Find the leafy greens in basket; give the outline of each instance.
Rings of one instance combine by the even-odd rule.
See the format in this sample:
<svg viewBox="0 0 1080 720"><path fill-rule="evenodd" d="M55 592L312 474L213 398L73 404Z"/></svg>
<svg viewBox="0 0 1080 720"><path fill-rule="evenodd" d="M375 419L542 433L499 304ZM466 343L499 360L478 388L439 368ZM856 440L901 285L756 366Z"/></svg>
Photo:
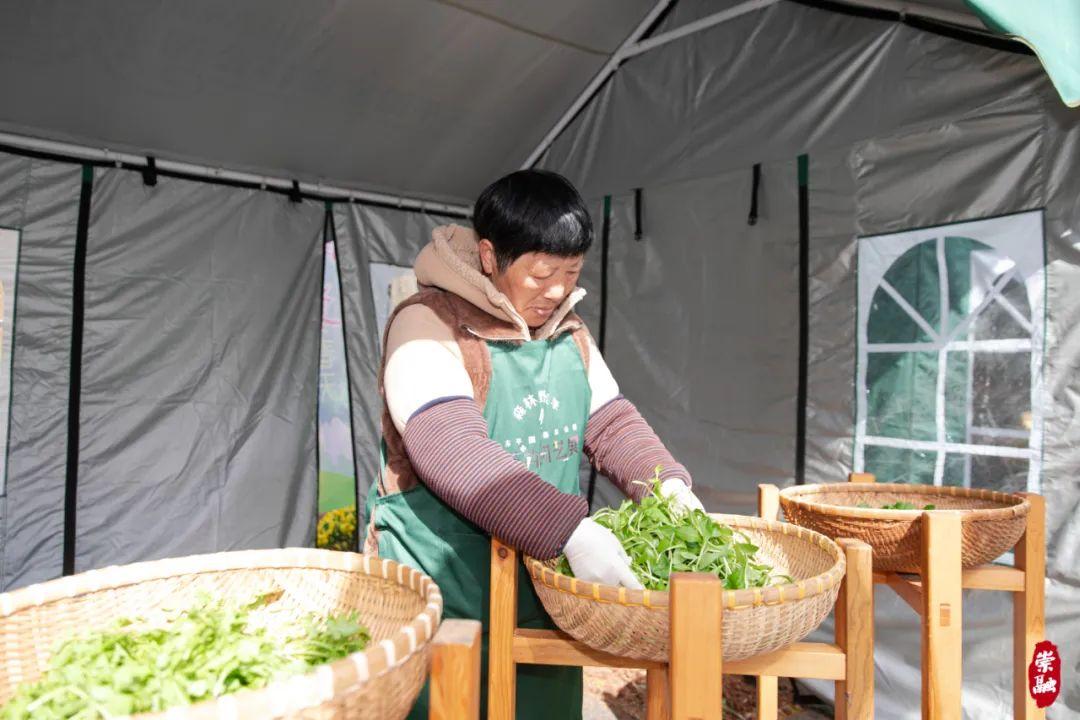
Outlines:
<svg viewBox="0 0 1080 720"><path fill-rule="evenodd" d="M677 507L672 498L660 495L659 466L655 477L650 481L651 489L638 504L627 499L617 509L605 508L593 514L593 520L612 531L630 557L631 569L647 590L668 590L671 572L703 572L715 574L723 580L725 589L739 589L768 586L793 581L789 576L774 574L773 567L756 559L758 548L744 534L717 522L700 510L685 511ZM564 555L559 557L557 571L572 577L572 571Z"/></svg>
<svg viewBox="0 0 1080 720"><path fill-rule="evenodd" d="M920 509L914 504L907 501L898 501L894 503L882 505L879 509L906 510L915 510ZM923 506L922 510L933 510L937 508L934 504L927 504ZM864 508L871 508L870 504L860 503L855 507Z"/></svg>
<svg viewBox="0 0 1080 720"><path fill-rule="evenodd" d="M61 643L50 659L46 672L37 682L21 686L11 700L0 709L0 720L106 719L136 713L160 711L173 706L190 704L245 689L261 688L274 681L298 674L365 648L371 637L354 614L324 618L311 615L273 633L252 622L252 611L272 600L272 596L263 596L246 605L227 604L203 595L188 611L172 613L165 623L149 624L142 620L121 620L108 629L82 635Z"/></svg>

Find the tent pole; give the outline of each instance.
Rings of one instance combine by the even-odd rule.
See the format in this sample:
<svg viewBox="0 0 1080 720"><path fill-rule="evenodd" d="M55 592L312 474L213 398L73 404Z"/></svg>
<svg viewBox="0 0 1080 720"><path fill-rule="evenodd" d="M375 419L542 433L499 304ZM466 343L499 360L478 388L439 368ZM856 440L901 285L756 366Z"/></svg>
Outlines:
<svg viewBox="0 0 1080 720"><path fill-rule="evenodd" d="M778 0L751 0L725 10L712 14L670 31L636 43L626 48L622 55L621 60L625 60L689 35L709 28L748 13L765 8L780 1Z"/></svg>
<svg viewBox="0 0 1080 720"><path fill-rule="evenodd" d="M60 155L77 159L129 165L145 168L149 165L147 156L121 152L0 132L0 144L30 150ZM447 213L456 215L471 216L471 207L430 201L418 198L363 191L334 186L301 182L299 186L301 191L322 196L338 196L342 199L376 203L424 212ZM292 190L293 179L254 174L189 163L156 158L156 170L172 172L215 180L231 181L284 190Z"/></svg>
<svg viewBox="0 0 1080 720"><path fill-rule="evenodd" d="M660 0L657 4L618 49L611 55L606 63L545 136L522 165L523 169L531 168L599 89L624 61L671 42L746 14L775 4L780 0L750 0L723 11L712 14L675 29L645 40L639 40L655 20L674 0ZM946 23L986 33L986 29L978 19L962 12L951 11L904 0L840 0L838 4L883 10Z"/></svg>
<svg viewBox="0 0 1080 720"><path fill-rule="evenodd" d="M602 85L614 72L622 61L625 49L636 43L652 25L674 0L659 0L656 4L615 52L611 56L571 105L544 137L522 165L522 169L530 169L555 139L593 96Z"/></svg>
<svg viewBox="0 0 1080 720"><path fill-rule="evenodd" d="M640 39L653 23L674 0L660 0L617 50L611 55L606 63L528 157L522 168L527 169L533 166L584 106L588 103L603 84L618 68L623 61L678 39L774 4L780 0L750 0L728 9L705 17L676 29L646 40Z"/></svg>

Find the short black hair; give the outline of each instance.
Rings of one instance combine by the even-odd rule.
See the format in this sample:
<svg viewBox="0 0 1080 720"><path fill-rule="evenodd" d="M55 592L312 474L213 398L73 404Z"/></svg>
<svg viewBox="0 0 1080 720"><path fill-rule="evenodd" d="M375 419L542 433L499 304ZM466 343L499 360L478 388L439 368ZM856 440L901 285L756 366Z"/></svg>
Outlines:
<svg viewBox="0 0 1080 720"><path fill-rule="evenodd" d="M593 227L589 214L579 193L565 177L550 171L530 169L513 172L492 183L480 195L474 207L473 225L480 238L491 240L500 270L504 269L520 256L530 252L537 252L566 257L581 255L587 251L593 241Z"/></svg>

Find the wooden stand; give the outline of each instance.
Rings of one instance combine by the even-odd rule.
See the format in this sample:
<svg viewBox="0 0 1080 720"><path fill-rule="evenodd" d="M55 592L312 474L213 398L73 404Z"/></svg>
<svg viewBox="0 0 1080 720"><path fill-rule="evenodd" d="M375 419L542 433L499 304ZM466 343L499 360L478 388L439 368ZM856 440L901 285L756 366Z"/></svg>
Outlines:
<svg viewBox="0 0 1080 720"><path fill-rule="evenodd" d="M449 619L443 621L432 643L432 662L430 682L429 720L479 720L480 694L481 626L480 621Z"/></svg>
<svg viewBox="0 0 1080 720"><path fill-rule="evenodd" d="M1014 548L1015 566L990 564L968 569L961 569L961 513L946 511L925 512L922 517L922 573L873 572L873 582L891 587L922 619L922 717L927 720L961 718L962 642L962 589L973 589L1013 592L1013 671L1014 719L1019 720L1042 720L1045 716L1030 697L1027 686L1027 667L1037 641L1044 639L1045 517L1045 501L1041 495L1022 493L1031 505L1026 530ZM849 476L850 482L875 482L874 475L860 473Z"/></svg>
<svg viewBox="0 0 1080 720"><path fill-rule="evenodd" d="M517 552L493 538L491 564L488 720L514 720L516 696L516 664L641 668L647 671L647 717L651 720L722 720L722 673L753 675L759 677L759 720L777 720L776 677L783 676L835 680L837 687L837 719L867 720L873 717L872 555L870 547L858 541L843 541L848 568L836 609L836 644L801 642L777 651L730 663L722 663L722 585L716 577L699 574L675 574L671 579L671 664L630 659L599 652L559 631L517 628ZM763 491L762 508L775 517L778 506L777 488Z"/></svg>

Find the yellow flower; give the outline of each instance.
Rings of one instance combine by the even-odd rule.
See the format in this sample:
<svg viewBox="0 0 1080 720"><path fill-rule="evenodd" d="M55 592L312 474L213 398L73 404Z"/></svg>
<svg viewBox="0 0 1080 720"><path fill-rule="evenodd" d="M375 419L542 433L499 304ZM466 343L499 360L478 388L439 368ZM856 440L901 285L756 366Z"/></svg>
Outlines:
<svg viewBox="0 0 1080 720"><path fill-rule="evenodd" d="M354 549L353 540L357 527L357 514L355 504L327 512L319 521L317 527L317 546L320 548L347 551Z"/></svg>

